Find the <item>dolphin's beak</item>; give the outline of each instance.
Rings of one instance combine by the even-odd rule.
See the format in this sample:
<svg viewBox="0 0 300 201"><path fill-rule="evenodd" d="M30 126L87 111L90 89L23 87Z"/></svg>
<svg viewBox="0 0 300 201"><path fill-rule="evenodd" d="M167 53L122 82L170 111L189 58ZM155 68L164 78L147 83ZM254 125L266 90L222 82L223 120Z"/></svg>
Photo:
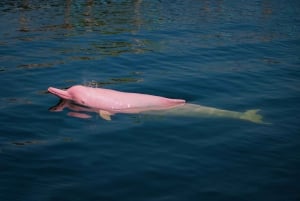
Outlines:
<svg viewBox="0 0 300 201"><path fill-rule="evenodd" d="M71 97L68 92L63 90L52 87L49 87L48 90L49 92L63 99L71 100Z"/></svg>

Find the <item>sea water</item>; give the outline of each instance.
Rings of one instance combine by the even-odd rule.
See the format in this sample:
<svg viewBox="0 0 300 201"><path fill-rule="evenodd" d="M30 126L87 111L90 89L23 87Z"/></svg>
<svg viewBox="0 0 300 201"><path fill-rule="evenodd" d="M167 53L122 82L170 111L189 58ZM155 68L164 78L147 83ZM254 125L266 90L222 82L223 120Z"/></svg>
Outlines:
<svg viewBox="0 0 300 201"><path fill-rule="evenodd" d="M262 200L295 201L300 199L300 125L300 34L300 1L266 1L198 1L194 0L180 1L157 0L67 1L52 0L48 1L11 1L5 0L0 2L0 91L1 95L0 130L0 200L9 201L71 200L129 201L236 200ZM183 99L193 104L241 112L251 109L260 109L260 113L269 124L257 124L242 120L216 117L158 116L131 114L118 114L113 116L111 121L103 120L97 113L89 113L90 119L75 118L68 115L70 111L53 112L48 110L57 104L60 99L46 92L49 86L65 89L76 84Z"/></svg>

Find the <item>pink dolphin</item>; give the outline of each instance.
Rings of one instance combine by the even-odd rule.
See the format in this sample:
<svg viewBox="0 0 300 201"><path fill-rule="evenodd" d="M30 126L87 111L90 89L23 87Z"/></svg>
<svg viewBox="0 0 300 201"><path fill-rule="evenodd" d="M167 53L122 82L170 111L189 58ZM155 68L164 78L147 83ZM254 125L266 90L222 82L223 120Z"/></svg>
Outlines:
<svg viewBox="0 0 300 201"><path fill-rule="evenodd" d="M76 103L90 108L97 109L101 117L109 121L111 118L110 116L116 113L138 113L147 111L164 110L173 108L185 104L185 100L179 99L172 99L158 96L143 94L122 92L114 90L99 88L94 88L80 85L76 85L66 90L63 90L51 87L47 88L49 92L63 99L70 100Z"/></svg>
<svg viewBox="0 0 300 201"><path fill-rule="evenodd" d="M72 112L67 113L71 116L83 118L88 118L91 116L80 112L98 112L102 118L106 120L111 120L111 115L118 113L140 113L161 115L186 116L197 116L220 117L224 117L245 120L257 123L264 123L261 115L257 113L260 110L248 110L244 112L239 112L192 104L186 103L186 101L181 99L172 99L158 96L143 94L122 92L108 89L87 87L87 86L76 85L66 90L63 90L51 87L47 88L49 92L63 99L61 103L49 110L54 111L60 111L68 107Z"/></svg>

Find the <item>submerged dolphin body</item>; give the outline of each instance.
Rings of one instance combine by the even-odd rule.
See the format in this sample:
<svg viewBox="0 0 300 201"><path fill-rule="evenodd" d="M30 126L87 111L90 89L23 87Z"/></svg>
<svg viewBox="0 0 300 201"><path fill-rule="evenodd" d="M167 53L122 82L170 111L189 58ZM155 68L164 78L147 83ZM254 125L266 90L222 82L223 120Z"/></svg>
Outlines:
<svg viewBox="0 0 300 201"><path fill-rule="evenodd" d="M63 90L51 87L47 88L49 92L63 99L52 111L60 111L66 107L73 111L68 115L84 118L89 118L90 116L85 114L79 113L80 111L91 112L98 112L103 119L107 120L111 120L111 115L118 113L138 113L160 115L185 116L200 116L222 117L240 119L250 121L256 123L263 123L261 115L257 114L258 110L249 110L245 112L238 112L227 110L225 110L209 107L193 104L186 103L185 100L179 99L172 99L158 96L143 94L122 92L114 90L88 87L86 86L77 85L65 90Z"/></svg>

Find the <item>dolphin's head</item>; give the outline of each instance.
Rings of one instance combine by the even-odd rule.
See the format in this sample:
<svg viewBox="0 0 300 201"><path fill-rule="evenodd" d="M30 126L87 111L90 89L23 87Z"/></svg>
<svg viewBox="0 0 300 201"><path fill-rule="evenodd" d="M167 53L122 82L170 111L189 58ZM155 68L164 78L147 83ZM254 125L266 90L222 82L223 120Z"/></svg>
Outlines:
<svg viewBox="0 0 300 201"><path fill-rule="evenodd" d="M83 104L84 105L86 101L87 94L86 87L80 85L76 85L66 90L63 90L52 87L49 87L48 90L51 93L63 99L67 100L71 100L79 104Z"/></svg>
<svg viewBox="0 0 300 201"><path fill-rule="evenodd" d="M68 95L69 93L70 99L76 103L83 105L87 105L89 96L89 90L87 90L87 87L79 85L75 85L67 90Z"/></svg>

